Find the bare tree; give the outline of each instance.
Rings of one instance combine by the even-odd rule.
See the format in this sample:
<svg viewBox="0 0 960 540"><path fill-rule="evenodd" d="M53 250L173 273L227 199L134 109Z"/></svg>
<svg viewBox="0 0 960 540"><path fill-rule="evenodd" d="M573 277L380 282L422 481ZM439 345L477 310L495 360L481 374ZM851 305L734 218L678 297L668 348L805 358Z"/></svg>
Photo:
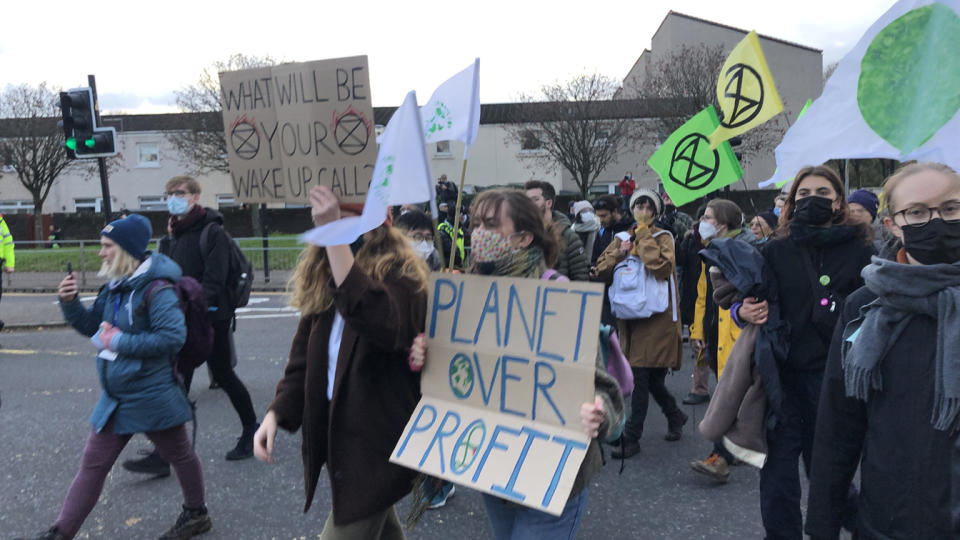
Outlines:
<svg viewBox="0 0 960 540"><path fill-rule="evenodd" d="M43 238L42 221L43 205L59 175L71 163L65 149L63 135L56 122L60 115L59 94L48 88L44 82L36 87L26 85L8 86L0 96L0 118L4 119L3 136L0 140L0 157L3 165L15 169L18 179L32 196L35 220L34 226L35 238Z"/></svg>
<svg viewBox="0 0 960 540"><path fill-rule="evenodd" d="M231 71L276 65L277 61L268 56L260 57L235 54L225 61L218 61L204 69L197 82L175 92L177 105L185 113L219 113L214 115L197 115L195 120L189 128L173 133L167 136L180 155L185 157L192 165L196 172L202 173L212 171L229 172L226 144L224 137L221 112L219 73L223 71Z"/></svg>
<svg viewBox="0 0 960 540"><path fill-rule="evenodd" d="M522 150L530 150L534 163L548 167L557 164L570 172L584 199L599 175L616 157L633 136L631 113L635 104L633 100L611 100L620 85L615 80L598 74L578 76L567 82L546 85L541 88L542 98L537 100L527 96L522 96L513 122L507 124L508 142L519 142Z"/></svg>

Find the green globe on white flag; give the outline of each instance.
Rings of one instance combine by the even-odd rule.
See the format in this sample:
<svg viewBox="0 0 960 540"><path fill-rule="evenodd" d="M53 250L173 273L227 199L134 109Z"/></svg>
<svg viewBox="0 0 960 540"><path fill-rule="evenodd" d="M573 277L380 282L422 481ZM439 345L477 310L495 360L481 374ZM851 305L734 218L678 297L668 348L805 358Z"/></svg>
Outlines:
<svg viewBox="0 0 960 540"><path fill-rule="evenodd" d="M872 25L850 53L842 60L828 81L821 96L813 102L806 114L791 127L776 150L778 174L758 186L765 187L792 176L804 166L821 164L831 159L854 158L882 158L940 162L960 171L960 61L960 0L900 0Z"/></svg>
<svg viewBox="0 0 960 540"><path fill-rule="evenodd" d="M457 140L464 142L468 148L474 143L478 132L480 112L479 87L479 57L472 64L437 87L427 102L421 107L420 112L426 143Z"/></svg>

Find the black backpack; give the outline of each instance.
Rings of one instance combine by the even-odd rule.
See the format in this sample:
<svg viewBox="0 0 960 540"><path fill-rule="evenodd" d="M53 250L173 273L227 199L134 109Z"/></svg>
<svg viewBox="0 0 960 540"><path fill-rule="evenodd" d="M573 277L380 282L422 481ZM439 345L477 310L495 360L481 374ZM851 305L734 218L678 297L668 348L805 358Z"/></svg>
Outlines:
<svg viewBox="0 0 960 540"><path fill-rule="evenodd" d="M254 276L252 265L242 252L237 243L226 230L221 227L222 233L227 238L229 249L229 258L226 284L230 311L247 305L251 293ZM208 246L208 237L212 226L220 224L213 222L206 225L203 229L200 236L200 244L201 252L205 254L209 253Z"/></svg>

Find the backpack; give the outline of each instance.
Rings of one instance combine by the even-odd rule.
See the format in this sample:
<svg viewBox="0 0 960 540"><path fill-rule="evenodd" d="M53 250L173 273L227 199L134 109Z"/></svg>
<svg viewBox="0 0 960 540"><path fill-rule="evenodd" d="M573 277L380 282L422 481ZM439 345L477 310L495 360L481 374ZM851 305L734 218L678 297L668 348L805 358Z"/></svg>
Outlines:
<svg viewBox="0 0 960 540"><path fill-rule="evenodd" d="M253 266L240 249L237 243L226 230L221 227L222 233L227 239L229 248L227 277L226 286L230 312L247 305L250 297L254 277ZM202 230L199 241L201 252L205 255L209 253L208 244L209 230L217 223L213 222L206 225Z"/></svg>
<svg viewBox="0 0 960 540"><path fill-rule="evenodd" d="M187 335L183 347L173 356L172 363L175 374L179 379L184 374L192 371L204 363L212 353L214 336L212 327L208 319L208 305L206 301L202 285L192 277L182 276L178 282L174 283L166 279L157 279L149 284L144 294L144 309L149 310L150 302L155 294L162 289L171 288L177 294L180 309L184 313Z"/></svg>
<svg viewBox="0 0 960 540"><path fill-rule="evenodd" d="M671 275L669 280L658 280L648 271L640 259L634 255L629 255L625 260L615 266L613 280L608 292L612 313L619 319L627 320L648 318L655 314L665 312L670 306L671 291L675 285L674 276ZM674 301L673 312L673 320L677 321L677 307ZM662 234L671 234L664 230L653 234L654 238Z"/></svg>

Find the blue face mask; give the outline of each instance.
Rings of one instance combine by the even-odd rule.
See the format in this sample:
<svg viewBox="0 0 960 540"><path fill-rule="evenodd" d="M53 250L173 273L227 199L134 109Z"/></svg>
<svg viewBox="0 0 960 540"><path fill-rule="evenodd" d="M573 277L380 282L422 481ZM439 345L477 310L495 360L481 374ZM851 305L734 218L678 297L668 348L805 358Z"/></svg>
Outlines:
<svg viewBox="0 0 960 540"><path fill-rule="evenodd" d="M776 206L773 210L774 215L778 217L781 215L781 208L777 207Z"/></svg>
<svg viewBox="0 0 960 540"><path fill-rule="evenodd" d="M189 209L189 205L185 197L180 197L172 196L167 199L167 206L168 210L171 215L178 216L186 214Z"/></svg>

